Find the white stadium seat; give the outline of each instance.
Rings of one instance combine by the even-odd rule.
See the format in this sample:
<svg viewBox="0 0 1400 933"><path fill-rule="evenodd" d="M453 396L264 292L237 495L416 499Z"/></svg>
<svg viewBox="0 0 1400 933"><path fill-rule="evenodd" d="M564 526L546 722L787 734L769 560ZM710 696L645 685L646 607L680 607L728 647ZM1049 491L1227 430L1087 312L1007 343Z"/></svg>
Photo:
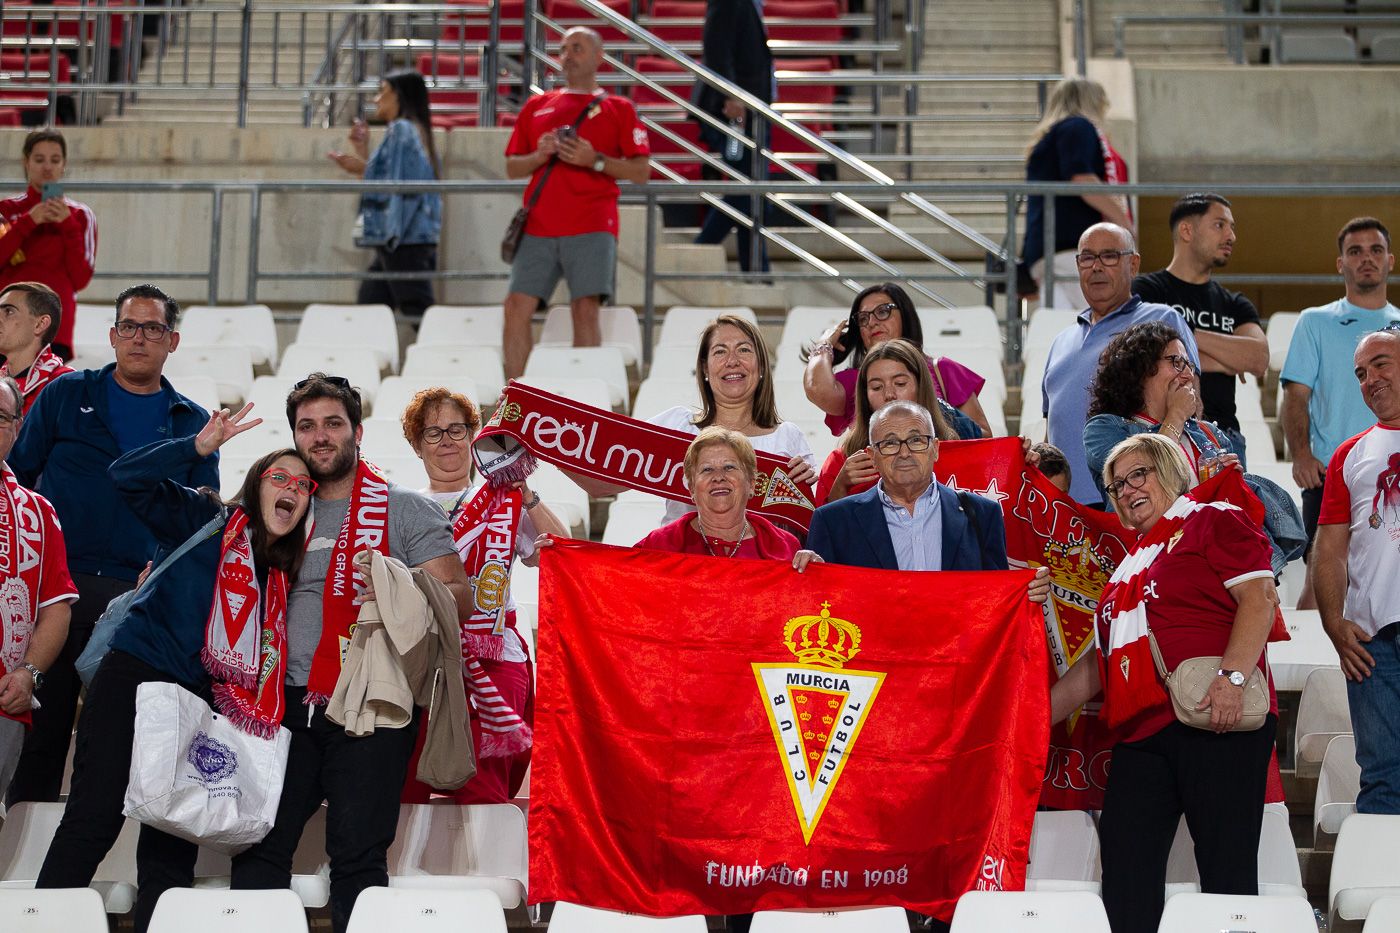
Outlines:
<svg viewBox="0 0 1400 933"><path fill-rule="evenodd" d="M310 304L304 309L297 331L296 342L327 346L370 348L375 354L380 368L396 374L399 370L399 345L397 323L393 311L385 305L356 305Z"/></svg>
<svg viewBox="0 0 1400 933"><path fill-rule="evenodd" d="M1400 894L1377 898L1371 905L1364 924L1363 933L1394 933L1400 929Z"/></svg>
<svg viewBox="0 0 1400 933"><path fill-rule="evenodd" d="M381 380L378 358L373 350L362 347L337 347L293 343L285 349L277 376L296 382L306 378L312 372L320 372L345 378L361 392L362 400L371 408Z"/></svg>
<svg viewBox="0 0 1400 933"><path fill-rule="evenodd" d="M556 902L549 921L549 930L553 933L707 933L706 917L699 915L663 918L592 908L565 902Z"/></svg>
<svg viewBox="0 0 1400 933"><path fill-rule="evenodd" d="M555 466L542 462L529 478L529 485L571 529L583 528L583 538L588 538L591 533L590 504L588 494L572 480L567 477Z"/></svg>
<svg viewBox="0 0 1400 933"><path fill-rule="evenodd" d="M1335 648L1323 630L1318 611L1284 608L1284 621L1291 640L1267 644L1268 659L1274 679L1275 688L1280 691L1302 691L1311 672L1323 668L1337 668L1339 661ZM1293 562L1301 565L1301 560Z"/></svg>
<svg viewBox="0 0 1400 933"><path fill-rule="evenodd" d="M607 384L611 393L611 403L614 408L625 408L629 395L629 385L622 351L615 347L549 347L538 346L531 352L522 379L528 383L535 377L558 378L597 378Z"/></svg>
<svg viewBox="0 0 1400 933"><path fill-rule="evenodd" d="M917 312L922 326L925 348L931 352L946 340L1000 347L1002 340L1002 333L1000 323L993 309L986 305L950 308L919 308Z"/></svg>
<svg viewBox="0 0 1400 933"><path fill-rule="evenodd" d="M1027 357L1037 351L1043 356L1048 350L1055 337L1063 330L1074 325L1080 310L1041 308L1031 314L1025 338L1025 353Z"/></svg>
<svg viewBox="0 0 1400 933"><path fill-rule="evenodd" d="M381 382L376 398L372 417L377 420L387 420L400 421L409 403L418 392L426 388L443 387L464 396L479 407L484 403L494 403L495 397L483 400L475 381L465 377L432 379L409 376L389 376Z"/></svg>
<svg viewBox="0 0 1400 933"><path fill-rule="evenodd" d="M608 411L613 410L613 391L602 379L589 377L584 378L564 376L551 376L540 371L518 381L544 391L558 395L575 402Z"/></svg>
<svg viewBox="0 0 1400 933"><path fill-rule="evenodd" d="M456 933L469 930L473 933L506 933L507 927L504 912L499 901L491 892L483 890L410 890L380 887L370 887L361 892L357 899L347 927L347 933Z"/></svg>
<svg viewBox="0 0 1400 933"><path fill-rule="evenodd" d="M416 341L428 345L461 346L479 346L500 348L502 344L504 314L502 305L464 306L433 305L426 309L419 327Z"/></svg>
<svg viewBox="0 0 1400 933"><path fill-rule="evenodd" d="M32 889L64 811L64 803L20 802L10 807L0 830L0 889ZM136 891L136 850L140 825L132 820L126 820L114 845L97 869L90 887L99 892L108 914L126 914L134 907Z"/></svg>
<svg viewBox="0 0 1400 933"><path fill-rule="evenodd" d="M654 376L641 383L632 407L632 416L637 419L646 420L672 407L687 406L698 409L700 402L698 390L693 377L671 379L664 376Z"/></svg>
<svg viewBox="0 0 1400 933"><path fill-rule="evenodd" d="M1086 933L1111 933L1102 902L1097 895L1082 891L1058 892L1017 892L969 891L958 900L951 927L951 933Z"/></svg>
<svg viewBox="0 0 1400 933"><path fill-rule="evenodd" d="M106 933L109 929L101 895L95 889L76 889L12 890L0 889L0 928L10 933Z"/></svg>
<svg viewBox="0 0 1400 933"><path fill-rule="evenodd" d="M802 305L791 308L785 317L784 324L777 351L779 356L790 355L795 357L802 346L816 342L836 323L849 318L850 306L814 306Z"/></svg>
<svg viewBox="0 0 1400 933"><path fill-rule="evenodd" d="M524 814L511 804L466 805L440 804L401 804L396 836L387 856L390 888L487 889L496 895L504 909L512 909L525 901L527 872L526 826Z"/></svg>
<svg viewBox="0 0 1400 933"><path fill-rule="evenodd" d="M675 381L690 381L693 385L697 363L697 348L693 346L658 346L653 349L653 354L649 377Z"/></svg>
<svg viewBox="0 0 1400 933"><path fill-rule="evenodd" d="M1270 370L1281 371L1284 365L1293 333L1301 316L1301 312L1274 312L1267 317L1265 330L1270 352Z"/></svg>
<svg viewBox="0 0 1400 933"><path fill-rule="evenodd" d="M1340 735L1333 738L1328 744L1320 770L1314 802L1314 849L1324 851L1333 847L1343 822L1356 812L1356 801L1360 788L1360 769L1356 759L1354 735Z"/></svg>
<svg viewBox="0 0 1400 933"><path fill-rule="evenodd" d="M651 495L646 502L617 500L610 505L607 520L602 539L602 543L629 548L663 523L666 500Z"/></svg>
<svg viewBox="0 0 1400 933"><path fill-rule="evenodd" d="M1263 814L1258 854L1258 882L1260 895L1305 897L1296 847L1290 829L1287 815L1266 807ZM1180 822L1169 856L1166 879L1166 896L1170 898L1181 893L1199 892L1200 887L1194 852L1194 846L1184 816Z"/></svg>
<svg viewBox="0 0 1400 933"><path fill-rule="evenodd" d="M463 378L471 379L478 387L479 398L485 407L492 408L506 382L499 349L487 346L448 345L428 344L421 341L407 347L402 376L420 381L425 380Z"/></svg>
<svg viewBox="0 0 1400 933"><path fill-rule="evenodd" d="M1186 893L1168 900L1158 929L1159 933L1200 933L1207 930L1246 930L1273 933L1316 933L1317 925L1311 906L1303 896L1251 896Z"/></svg>
<svg viewBox="0 0 1400 933"><path fill-rule="evenodd" d="M756 325L757 317L751 308L742 306L720 307L673 306L664 315L656 345L672 345L687 346L694 350L698 345L700 337L707 325L721 315L741 317Z"/></svg>
<svg viewBox="0 0 1400 933"><path fill-rule="evenodd" d="M237 406L248 397L253 381L253 365L248 347L240 345L199 345L182 341L178 348L169 354L164 365L163 373L173 384L186 377L210 377L217 383L219 399L224 407Z"/></svg>
<svg viewBox="0 0 1400 933"><path fill-rule="evenodd" d="M375 465L390 482L414 491L421 491L428 486L428 476L422 460L417 457L392 456L375 459L370 458Z"/></svg>
<svg viewBox="0 0 1400 933"><path fill-rule="evenodd" d="M604 306L599 309L601 336L601 345L616 347L622 351L625 363L630 366L637 366L641 358L642 348L641 330L635 309L629 306ZM556 305L549 308L537 346L573 346L573 332L571 312L569 305Z"/></svg>
<svg viewBox="0 0 1400 933"><path fill-rule="evenodd" d="M293 859L291 889L300 899L304 907L312 909L324 908L329 902L329 862L326 853L326 807L323 803L306 823ZM201 846L196 863L194 888L229 888L231 881L231 858L228 854Z"/></svg>
<svg viewBox="0 0 1400 933"><path fill-rule="evenodd" d="M1307 676L1299 703L1296 728L1295 767L1298 776L1311 778L1318 775L1328 743L1336 736L1351 733L1352 729L1345 678L1339 666L1316 669Z"/></svg>
<svg viewBox="0 0 1400 933"><path fill-rule="evenodd" d="M217 410L223 406L220 400L218 383L212 378L207 376L187 375L172 377L166 374L175 390L200 406L212 412Z"/></svg>
<svg viewBox="0 0 1400 933"><path fill-rule="evenodd" d="M1100 886L1100 865L1098 832L1092 817L1087 811L1041 811L1036 813L1031 839L1026 889L1032 891L1086 891L1098 893Z"/></svg>
<svg viewBox="0 0 1400 933"><path fill-rule="evenodd" d="M1400 874L1395 867L1400 864L1400 815L1354 814L1342 823L1332 860L1328 897L1329 909L1329 929L1337 930L1340 921L1347 921L1354 925L1367 919L1373 904L1383 898L1400 897ZM1388 932L1397 927L1380 927Z"/></svg>
<svg viewBox="0 0 1400 933"><path fill-rule="evenodd" d="M115 307L111 304L80 303L76 303L73 336L75 350L89 347L106 348L110 355L110 331L115 322Z"/></svg>
<svg viewBox="0 0 1400 933"><path fill-rule="evenodd" d="M241 488L248 471L257 457L239 456L231 455L224 449L220 454L219 462L220 494L225 499L234 499ZM277 447L274 445L269 445L264 454ZM256 432L247 432L251 434Z"/></svg>
<svg viewBox="0 0 1400 933"><path fill-rule="evenodd" d="M833 910L778 910L758 911L753 916L751 933L907 933L910 926L903 908L885 906L849 908Z"/></svg>
<svg viewBox="0 0 1400 933"><path fill-rule="evenodd" d="M275 367L278 359L278 346L276 326L271 310L264 305L221 306L197 305L184 309L178 327L182 342L214 346L244 346L248 348L253 365Z"/></svg>
<svg viewBox="0 0 1400 933"><path fill-rule="evenodd" d="M148 933L187 933L193 929L203 933L307 933L308 927L304 906L298 896L289 889L263 890L233 890L218 888L171 888L161 895L151 919Z"/></svg>
<svg viewBox="0 0 1400 933"><path fill-rule="evenodd" d="M385 419L370 419L362 423L363 432L360 446L364 456L373 462L378 463L382 460L409 458L417 459L417 454L404 436L400 421Z"/></svg>

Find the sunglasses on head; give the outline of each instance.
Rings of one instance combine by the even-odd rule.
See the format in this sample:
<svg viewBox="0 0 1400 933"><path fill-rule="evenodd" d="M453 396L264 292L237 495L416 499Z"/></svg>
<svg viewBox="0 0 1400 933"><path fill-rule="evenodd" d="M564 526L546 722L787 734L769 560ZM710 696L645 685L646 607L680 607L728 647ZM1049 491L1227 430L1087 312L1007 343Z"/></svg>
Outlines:
<svg viewBox="0 0 1400 933"><path fill-rule="evenodd" d="M317 377L309 377L294 384L293 391L300 390L315 382L325 382L339 389L347 390L359 398L360 392L352 386L348 379L339 376L323 375Z"/></svg>

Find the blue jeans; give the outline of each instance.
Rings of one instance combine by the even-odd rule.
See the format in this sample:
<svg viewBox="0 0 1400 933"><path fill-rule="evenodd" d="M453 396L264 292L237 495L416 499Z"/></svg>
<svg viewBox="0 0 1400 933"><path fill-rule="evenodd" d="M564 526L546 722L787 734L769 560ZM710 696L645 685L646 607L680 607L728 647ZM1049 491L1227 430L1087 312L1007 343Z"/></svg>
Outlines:
<svg viewBox="0 0 1400 933"><path fill-rule="evenodd" d="M1360 792L1357 799L1358 813L1400 814L1400 646L1397 642L1400 622L1387 626L1365 646L1376 662L1371 676L1358 683L1348 680L1347 691L1356 745L1356 757L1361 769Z"/></svg>

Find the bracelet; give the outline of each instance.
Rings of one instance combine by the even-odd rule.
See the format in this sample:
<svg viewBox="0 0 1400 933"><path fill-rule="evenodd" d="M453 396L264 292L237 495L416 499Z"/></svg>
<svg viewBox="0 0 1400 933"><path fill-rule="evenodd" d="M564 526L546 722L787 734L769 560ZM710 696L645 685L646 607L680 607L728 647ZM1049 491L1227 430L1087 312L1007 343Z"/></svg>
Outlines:
<svg viewBox="0 0 1400 933"><path fill-rule="evenodd" d="M1181 430L1173 427L1164 422L1160 425L1162 432L1170 431L1174 435L1175 439L1179 441L1181 437Z"/></svg>
<svg viewBox="0 0 1400 933"><path fill-rule="evenodd" d="M825 355L834 359L834 348L830 343L821 342L812 347L809 356Z"/></svg>
<svg viewBox="0 0 1400 933"><path fill-rule="evenodd" d="M531 510L540 504L541 500L541 496L537 491L533 493L532 499L523 506L527 510Z"/></svg>

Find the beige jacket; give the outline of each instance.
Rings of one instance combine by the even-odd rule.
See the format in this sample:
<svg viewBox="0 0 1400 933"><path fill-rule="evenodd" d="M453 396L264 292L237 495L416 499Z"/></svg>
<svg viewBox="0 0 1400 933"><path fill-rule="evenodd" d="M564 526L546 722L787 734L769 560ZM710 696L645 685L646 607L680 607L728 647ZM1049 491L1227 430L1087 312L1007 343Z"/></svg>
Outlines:
<svg viewBox="0 0 1400 933"><path fill-rule="evenodd" d="M372 580L376 599L362 604L342 669L325 715L345 727L349 736L369 735L376 728L402 728L410 722L414 705L427 709L426 737L415 778L440 790L456 789L466 783L476 771L466 703L456 602L449 589L425 570L408 568L401 562L372 551L369 559L362 553L355 556L358 571Z"/></svg>

